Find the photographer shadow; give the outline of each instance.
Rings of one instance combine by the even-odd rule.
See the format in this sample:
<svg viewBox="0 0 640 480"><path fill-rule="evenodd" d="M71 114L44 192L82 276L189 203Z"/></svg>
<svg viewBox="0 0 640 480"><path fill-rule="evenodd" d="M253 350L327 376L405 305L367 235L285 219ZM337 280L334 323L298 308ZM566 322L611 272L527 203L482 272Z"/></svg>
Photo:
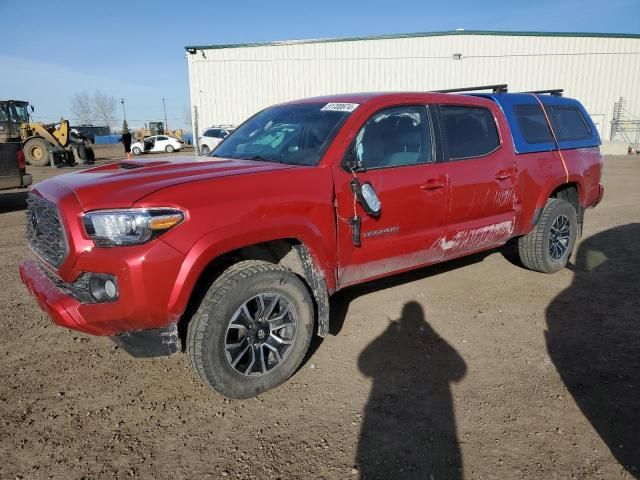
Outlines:
<svg viewBox="0 0 640 480"><path fill-rule="evenodd" d="M466 372L465 362L452 346L437 334L425 320L422 307L417 302L408 302L403 309L401 318L390 323L385 332L373 341L361 354L358 361L359 370L373 379L372 391L365 409L357 456L361 479L417 479L442 478L453 479L462 478L462 462L458 443L452 394L450 384L461 380Z"/></svg>

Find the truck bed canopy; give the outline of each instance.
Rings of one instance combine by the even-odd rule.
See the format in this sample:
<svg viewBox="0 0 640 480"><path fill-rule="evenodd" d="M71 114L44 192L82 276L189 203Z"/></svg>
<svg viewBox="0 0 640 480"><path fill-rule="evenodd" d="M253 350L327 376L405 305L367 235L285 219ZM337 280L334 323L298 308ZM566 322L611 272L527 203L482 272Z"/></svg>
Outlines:
<svg viewBox="0 0 640 480"><path fill-rule="evenodd" d="M516 153L521 154L556 150L556 145L548 126L547 120L544 113L540 107L540 101L544 106L546 114L551 124L561 150L594 147L601 144L598 132L590 116L581 104L576 100L556 95L542 95L530 93L492 93L473 95L494 100L501 108L510 126Z"/></svg>

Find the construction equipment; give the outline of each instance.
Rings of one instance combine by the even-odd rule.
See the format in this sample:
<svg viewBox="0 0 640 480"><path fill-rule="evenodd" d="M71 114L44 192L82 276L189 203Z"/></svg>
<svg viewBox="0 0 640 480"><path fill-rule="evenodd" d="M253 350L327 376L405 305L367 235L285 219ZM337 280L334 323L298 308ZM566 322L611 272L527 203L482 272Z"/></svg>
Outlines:
<svg viewBox="0 0 640 480"><path fill-rule="evenodd" d="M145 123L145 128L141 128L137 129L134 133L134 137L135 141L141 141L145 138L150 136L161 135L165 135L177 138L178 140L182 140L183 131L182 129L170 130L165 130L165 126L164 122L160 121L156 121L154 122L149 122L148 127Z"/></svg>
<svg viewBox="0 0 640 480"><path fill-rule="evenodd" d="M0 143L12 141L22 141L26 162L35 166L47 166L53 159L54 165L73 165L77 160L81 163L92 163L95 157L92 149L85 144L84 140L73 135L70 130L68 121L63 119L56 123L48 124L31 121L27 108L30 104L26 101L12 100L0 100Z"/></svg>

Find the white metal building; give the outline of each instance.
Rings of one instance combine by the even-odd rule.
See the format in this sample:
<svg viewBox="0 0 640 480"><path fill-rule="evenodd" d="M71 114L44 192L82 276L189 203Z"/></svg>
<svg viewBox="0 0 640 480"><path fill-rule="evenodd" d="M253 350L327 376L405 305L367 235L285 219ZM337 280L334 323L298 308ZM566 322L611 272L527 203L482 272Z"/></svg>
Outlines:
<svg viewBox="0 0 640 480"><path fill-rule="evenodd" d="M507 83L511 92L519 91L563 88L566 96L579 99L591 114L604 140L608 141L615 102L624 96L623 118L640 118L640 35L626 34L453 31L443 32L230 45L186 46L192 107L198 107L200 129L215 124L238 124L258 110L273 104L294 99L327 94L370 91L417 91Z"/></svg>

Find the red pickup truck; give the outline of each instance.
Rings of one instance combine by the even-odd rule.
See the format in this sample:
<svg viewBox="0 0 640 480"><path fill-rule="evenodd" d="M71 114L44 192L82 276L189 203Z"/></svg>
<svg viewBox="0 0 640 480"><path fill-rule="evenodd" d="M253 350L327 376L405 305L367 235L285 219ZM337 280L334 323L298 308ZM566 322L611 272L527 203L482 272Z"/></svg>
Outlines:
<svg viewBox="0 0 640 480"><path fill-rule="evenodd" d="M133 356L168 355L184 348L190 365L206 384L228 397L253 397L284 382L299 367L314 334L326 336L330 325L329 295L347 286L494 248L516 237L523 265L536 271L553 273L565 266L581 230L585 209L596 205L602 198L600 141L593 123L579 102L556 95L499 93L480 95L458 95L442 93L371 93L312 98L274 106L257 113L231 134L202 162L189 158L118 162L52 178L34 186L28 196L27 241L36 256L20 265L21 279L56 324L90 334L109 336Z"/></svg>

